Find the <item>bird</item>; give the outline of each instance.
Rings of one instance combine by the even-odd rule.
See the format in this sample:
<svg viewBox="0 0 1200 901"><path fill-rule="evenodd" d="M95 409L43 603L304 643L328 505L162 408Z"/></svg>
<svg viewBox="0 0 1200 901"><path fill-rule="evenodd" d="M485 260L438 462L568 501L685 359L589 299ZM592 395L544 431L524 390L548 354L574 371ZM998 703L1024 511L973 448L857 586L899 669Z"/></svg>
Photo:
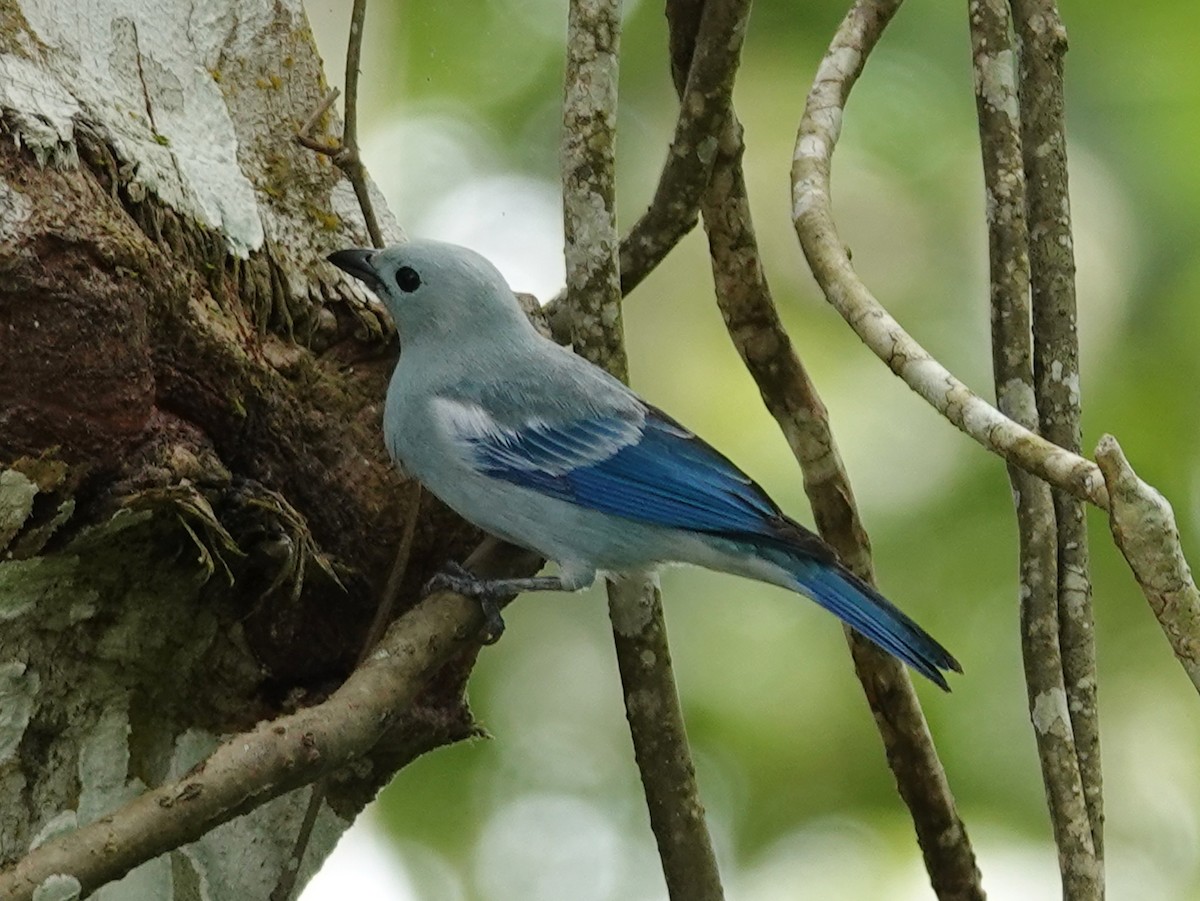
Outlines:
<svg viewBox="0 0 1200 901"><path fill-rule="evenodd" d="M467 248L433 240L415 239L383 249L349 248L329 254L328 261L372 290L392 315L402 349L387 390L383 418L384 443L393 461L455 512L483 530L557 564L557 575L485 580L453 563L431 580L430 588L448 588L480 602L487 634L497 638L503 626L496 600L530 590L583 590L601 574L609 578L675 564L691 564L779 586L810 598L879 647L948 692L944 671L962 672L956 659L912 619L842 564L829 544L785 514L763 489L718 451L602 369L537 332L501 273L483 256Z"/></svg>

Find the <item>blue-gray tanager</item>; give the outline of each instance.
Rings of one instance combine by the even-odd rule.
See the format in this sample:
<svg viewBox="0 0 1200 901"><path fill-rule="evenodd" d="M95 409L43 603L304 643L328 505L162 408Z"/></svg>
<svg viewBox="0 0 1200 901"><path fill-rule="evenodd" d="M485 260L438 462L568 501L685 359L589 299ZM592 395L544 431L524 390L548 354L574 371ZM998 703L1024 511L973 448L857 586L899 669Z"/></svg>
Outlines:
<svg viewBox="0 0 1200 901"><path fill-rule="evenodd" d="M689 563L778 585L808 596L879 646L945 689L943 670L962 671L953 657L910 618L840 564L830 546L785 515L757 484L717 451L601 369L537 333L499 271L480 255L456 245L420 240L382 250L348 249L330 255L330 262L366 283L386 305L398 329L403 351L388 388L384 418L385 443L392 458L457 513L487 531L559 564L559 576L482 581L459 566L438 577L437 584L479 599L492 623L500 627L496 598L528 590L578 590L591 584L598 573L626 573L673 562Z"/></svg>

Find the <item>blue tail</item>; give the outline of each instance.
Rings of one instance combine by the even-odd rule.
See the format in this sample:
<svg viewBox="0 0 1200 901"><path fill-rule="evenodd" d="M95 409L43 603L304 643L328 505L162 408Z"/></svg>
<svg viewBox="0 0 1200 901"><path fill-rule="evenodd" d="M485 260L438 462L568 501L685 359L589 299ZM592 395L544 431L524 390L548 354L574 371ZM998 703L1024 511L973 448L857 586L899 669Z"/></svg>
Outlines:
<svg viewBox="0 0 1200 901"><path fill-rule="evenodd" d="M942 670L961 672L961 667L951 654L909 617L875 590L839 564L788 554L788 568L794 574L796 590L810 597L879 647L907 664L946 691L950 688L943 675Z"/></svg>

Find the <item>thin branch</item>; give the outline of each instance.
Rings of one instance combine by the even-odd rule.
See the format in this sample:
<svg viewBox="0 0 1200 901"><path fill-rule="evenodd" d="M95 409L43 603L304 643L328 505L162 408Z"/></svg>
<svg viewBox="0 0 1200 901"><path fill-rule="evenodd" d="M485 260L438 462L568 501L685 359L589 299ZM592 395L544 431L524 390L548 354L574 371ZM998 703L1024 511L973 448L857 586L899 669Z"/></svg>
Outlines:
<svg viewBox="0 0 1200 901"><path fill-rule="evenodd" d="M1040 434L1068 451L1081 452L1081 403L1074 264L1064 122L1063 69L1066 35L1053 0L1011 0L1018 41L1020 120L1027 190L1034 348L1034 378ZM1064 682L1098 870L1103 870L1103 805L1094 632L1088 540L1083 502L1056 489L1053 493L1057 540L1057 607Z"/></svg>
<svg viewBox="0 0 1200 901"><path fill-rule="evenodd" d="M397 607L401 587L407 571L419 516L422 491L420 483L414 480L411 484L409 501L406 506L404 525L394 561L380 601L368 629L356 662L356 668L363 664L371 651L379 642ZM313 784L309 801L292 852L268 901L287 901L291 898L320 809L328 791L328 777L323 777Z"/></svg>
<svg viewBox="0 0 1200 901"><path fill-rule="evenodd" d="M619 241L616 230L615 150L620 13L618 0L571 0L569 11L561 161L563 188L567 299L573 339L577 352L624 381L629 381L621 320L619 272Z"/></svg>
<svg viewBox="0 0 1200 901"><path fill-rule="evenodd" d="M319 126L323 117L331 110L341 92L336 87L329 90L325 96L301 126L296 135L296 141L307 149L326 155L334 155L337 151L337 147L322 142L312 136Z"/></svg>
<svg viewBox="0 0 1200 901"><path fill-rule="evenodd" d="M860 577L874 584L868 536L859 518L852 490L829 426L827 413L779 318L758 251L741 164L741 129L731 111L703 208L718 301L730 335L799 462L819 533ZM910 811L932 885L939 899L961 901L984 898L974 854L906 667L853 631L846 629L856 670L882 739L901 796Z"/></svg>
<svg viewBox="0 0 1200 901"><path fill-rule="evenodd" d="M1037 429L1039 404L1035 398L1034 343L1031 323L1029 234L1026 217L1026 188L1014 51L1006 0L972 0L970 16L976 99L987 199L991 293L993 366L999 410L1028 428ZM1074 716L1060 652L1059 565L1056 508L1046 483L1010 463L1008 468L1017 516L1020 558L1019 573L1022 645L1029 707L1058 851L1065 898L1100 898L1103 893L1102 870L1095 852L1073 724Z"/></svg>
<svg viewBox="0 0 1200 901"><path fill-rule="evenodd" d="M854 272L832 216L830 186L831 157L839 135L845 102L884 26L897 9L900 0L858 0L843 21L818 69L798 131L792 166L793 222L810 267L823 293L869 348L915 391L964 432L993 452L1071 493L1107 510L1107 497L1101 475L1093 462L1064 450L998 412L953 375L912 338L880 304Z"/></svg>
<svg viewBox="0 0 1200 901"><path fill-rule="evenodd" d="M670 898L674 901L718 901L723 897L720 875L696 779L673 670L658 581L652 577L634 573L621 581L608 583L609 612L630 732L648 809Z"/></svg>
<svg viewBox="0 0 1200 901"><path fill-rule="evenodd" d="M327 794L328 776L323 776L311 785L309 801L294 843L292 853L285 862L274 888L269 897L269 901L287 901L291 899L320 810Z"/></svg>
<svg viewBox="0 0 1200 901"><path fill-rule="evenodd" d="M384 241L369 193L365 169L359 156L357 133L357 94L366 7L366 0L354 0L348 37L345 81L346 95L342 142L340 148L329 148L310 136L338 96L337 90L330 91L301 127L296 139L306 148L329 155L352 183L373 247L384 247ZM414 480L407 518L391 572L360 652L356 665L361 665L366 656L379 640L396 607L399 591L408 562L420 504L421 486ZM313 784L309 801L290 856L270 896L270 901L287 901L291 896L328 787L327 778L322 778Z"/></svg>
<svg viewBox="0 0 1200 901"><path fill-rule="evenodd" d="M366 171L361 159L357 134L357 98L362 42L367 0L354 0L348 40L345 79L346 94L342 141L338 144L331 144L313 137L313 133L337 96L336 90L327 95L297 133L296 140L303 146L315 152L328 156L350 181L363 214L366 228L373 246L379 248L385 247L385 242L370 195Z"/></svg>
<svg viewBox="0 0 1200 901"><path fill-rule="evenodd" d="M0 872L0 897L10 901L30 901L40 884L58 873L78 879L84 896L149 859L195 840L217 826L286 792L361 759L402 718L432 674L453 655L475 645L483 620L478 603L452 593L440 591L405 613L390 626L374 653L323 703L259 725L255 729L227 740L188 774L145 793L94 822L39 845L9 869ZM472 571L488 578L524 574L538 562L531 555L494 541L485 543L467 562Z"/></svg>
<svg viewBox="0 0 1200 901"><path fill-rule="evenodd" d="M709 179L715 155L717 136L726 117L750 11L750 0L711 0L704 5L691 66L683 73L686 83L671 145L651 203L620 243L621 293L627 295L662 261L670 250L696 225L701 197ZM570 341L571 325L565 290L545 305L554 336L562 343Z"/></svg>
<svg viewBox="0 0 1200 901"><path fill-rule="evenodd" d="M364 216L365 225L374 247L384 247L384 239L369 193L365 168L361 161L357 133L357 100L362 41L365 19L367 0L355 0L352 9L346 66L345 81L346 94L343 131L342 149L334 162L345 172L353 187Z"/></svg>
<svg viewBox="0 0 1200 901"><path fill-rule="evenodd" d="M717 296L730 335L800 463L820 533L862 577L872 580L868 538L858 517L851 490L830 431L826 411L777 316L757 248L740 160L743 148L740 131L732 110L722 130L716 165L702 205L710 245ZM902 666L848 629L857 670L878 725L900 792L911 810L933 885L941 898L984 898L973 854L911 684ZM696 13L694 1L667 4L677 90L680 86L679 73L686 69Z"/></svg>
<svg viewBox="0 0 1200 901"><path fill-rule="evenodd" d="M627 382L628 372L621 321L621 283L615 209L615 143L620 0L575 0L570 4L562 154L568 298L573 343L577 352ZM658 582L646 574L632 573L607 585L615 648L631 736L670 898L702 901L724 897L696 783L671 665Z"/></svg>
<svg viewBox="0 0 1200 901"><path fill-rule="evenodd" d="M1182 551L1178 529L1170 503L1151 486L1141 480L1131 468L1115 438L1106 434L1101 438L1094 455L1105 477L1112 502L1110 528L1117 546L1125 557L1171 645L1173 651L1195 688L1200 692L1200 594Z"/></svg>
<svg viewBox="0 0 1200 901"><path fill-rule="evenodd" d="M367 0L354 0L349 27L344 83L346 94L343 131L343 147L357 155L357 111L358 89ZM369 208L369 204L364 204L364 209Z"/></svg>
<svg viewBox="0 0 1200 901"><path fill-rule="evenodd" d="M1057 609L1057 557L1052 500L1049 487L1041 480L1010 465L1015 492L1023 492L1018 502L1022 648L1028 700L1059 861L1064 900L1069 901L1093 901L1104 897L1103 871L1095 854L1068 702L1064 686Z"/></svg>

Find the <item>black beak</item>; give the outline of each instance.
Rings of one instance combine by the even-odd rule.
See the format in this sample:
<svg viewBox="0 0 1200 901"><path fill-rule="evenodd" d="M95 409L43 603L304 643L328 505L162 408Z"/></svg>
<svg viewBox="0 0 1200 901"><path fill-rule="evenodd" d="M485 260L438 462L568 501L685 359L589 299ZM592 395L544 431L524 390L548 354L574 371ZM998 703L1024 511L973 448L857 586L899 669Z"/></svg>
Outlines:
<svg viewBox="0 0 1200 901"><path fill-rule="evenodd" d="M368 287L374 288L380 283L379 278L373 265L373 261L376 251L370 249L352 248L334 252L327 257L328 261L352 276L366 283Z"/></svg>

